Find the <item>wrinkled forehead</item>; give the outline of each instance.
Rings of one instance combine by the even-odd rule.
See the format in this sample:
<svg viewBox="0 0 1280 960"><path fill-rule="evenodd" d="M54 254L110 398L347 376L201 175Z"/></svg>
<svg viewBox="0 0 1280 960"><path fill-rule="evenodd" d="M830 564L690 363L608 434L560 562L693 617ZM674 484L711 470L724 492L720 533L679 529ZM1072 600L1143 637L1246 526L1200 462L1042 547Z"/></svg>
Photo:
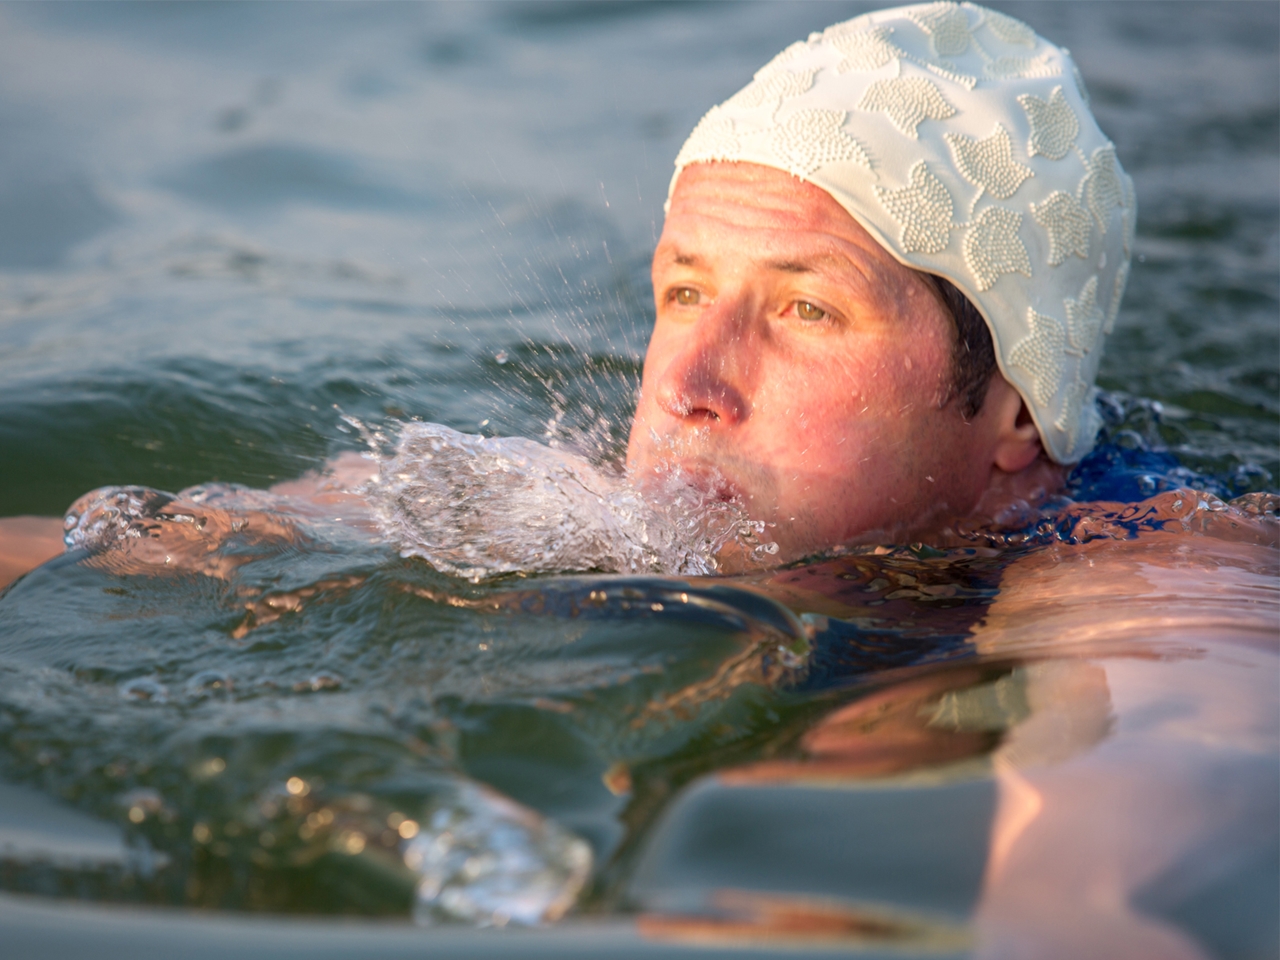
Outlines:
<svg viewBox="0 0 1280 960"><path fill-rule="evenodd" d="M668 210L668 220L694 216L713 216L748 228L754 226L775 226L803 230L855 230L865 232L852 216L826 191L816 185L779 169L748 162L713 162L694 163L681 171L674 186Z"/></svg>

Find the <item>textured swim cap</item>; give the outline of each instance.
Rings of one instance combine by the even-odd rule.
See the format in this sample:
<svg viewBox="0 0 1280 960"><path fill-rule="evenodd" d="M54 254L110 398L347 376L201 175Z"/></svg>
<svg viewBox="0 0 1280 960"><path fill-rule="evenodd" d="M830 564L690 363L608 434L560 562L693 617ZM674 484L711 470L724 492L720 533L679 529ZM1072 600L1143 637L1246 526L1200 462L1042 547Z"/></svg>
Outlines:
<svg viewBox="0 0 1280 960"><path fill-rule="evenodd" d="M760 70L745 88L706 114L677 155L671 191L685 165L710 161L748 162L779 168L825 189L901 263L949 279L979 308L991 329L1000 369L1026 400L1049 456L1061 463L1075 463L1091 449L1099 425L1094 388L1103 336L1111 331L1128 275L1136 210L1132 184L1089 110L1083 83L1066 50L1050 44L1017 19L973 4L942 2L867 13L791 45Z"/></svg>

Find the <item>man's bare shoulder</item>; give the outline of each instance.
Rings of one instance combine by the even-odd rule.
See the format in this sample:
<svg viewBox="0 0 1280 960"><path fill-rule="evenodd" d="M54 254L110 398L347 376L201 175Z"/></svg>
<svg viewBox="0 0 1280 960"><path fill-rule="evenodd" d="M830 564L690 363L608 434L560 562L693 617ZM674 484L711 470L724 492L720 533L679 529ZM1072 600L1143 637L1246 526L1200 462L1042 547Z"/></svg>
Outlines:
<svg viewBox="0 0 1280 960"><path fill-rule="evenodd" d="M1172 491L1139 503L1092 503L1075 505L1056 520L1063 537L1052 542L1003 550L959 548L917 563L904 551L839 557L751 577L746 584L793 608L845 619L913 619L911 605L925 601L937 611L965 599L986 609L965 628L983 652L1030 652L1034 647L1107 642L1177 630L1217 631L1274 645L1280 610L1280 532L1274 495L1252 495L1229 504L1195 491Z"/></svg>
<svg viewBox="0 0 1280 960"><path fill-rule="evenodd" d="M271 493L305 501L324 503L349 500L359 487L379 473L379 461L370 454L351 451L345 451L325 462L321 467L307 472L295 479L278 483L270 488Z"/></svg>
<svg viewBox="0 0 1280 960"><path fill-rule="evenodd" d="M1124 540L1100 540L1082 544L1057 544L1018 560L1004 571L997 595L972 637L982 653L1026 653L1073 648L1084 654L1128 641L1192 639L1201 642L1217 639L1275 649L1280 611L1280 553L1274 544L1165 533Z"/></svg>

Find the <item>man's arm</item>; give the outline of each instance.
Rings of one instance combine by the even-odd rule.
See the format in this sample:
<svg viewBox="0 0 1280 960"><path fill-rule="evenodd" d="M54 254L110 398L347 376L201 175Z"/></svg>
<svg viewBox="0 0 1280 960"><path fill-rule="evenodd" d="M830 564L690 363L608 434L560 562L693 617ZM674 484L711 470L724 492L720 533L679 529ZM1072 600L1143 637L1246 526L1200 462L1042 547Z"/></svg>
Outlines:
<svg viewBox="0 0 1280 960"><path fill-rule="evenodd" d="M378 475L380 463L370 454L349 451L345 451L324 463L319 469L308 471L296 479L277 483L268 489L272 493L315 504L325 505L364 503L364 498L356 491L369 480Z"/></svg>
<svg viewBox="0 0 1280 960"><path fill-rule="evenodd" d="M0 589L20 576L64 552L62 518L26 516L0 518Z"/></svg>
<svg viewBox="0 0 1280 960"><path fill-rule="evenodd" d="M270 492L290 499L298 514L304 516L319 508L328 515L336 505L344 507L344 515L353 525L372 528L365 501L356 491L366 481L378 473L378 464L372 457L352 452L340 454L318 470L309 472L294 480L282 482L270 488ZM62 518L19 516L0 518L0 588L64 551ZM260 523L262 533L278 532L279 523L268 522ZM169 555L181 566L187 552L178 550ZM217 532L217 524L207 532L211 536ZM213 573L207 566L200 566L201 572ZM280 512L286 514L293 512L286 506Z"/></svg>

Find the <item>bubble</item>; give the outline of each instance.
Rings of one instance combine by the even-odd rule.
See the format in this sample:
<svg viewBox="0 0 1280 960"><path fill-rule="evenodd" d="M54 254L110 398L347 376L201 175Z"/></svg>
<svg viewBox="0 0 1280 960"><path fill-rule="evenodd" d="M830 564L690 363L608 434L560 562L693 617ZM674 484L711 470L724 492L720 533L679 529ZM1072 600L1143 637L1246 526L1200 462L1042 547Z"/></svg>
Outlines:
<svg viewBox="0 0 1280 960"><path fill-rule="evenodd" d="M185 691L188 696L197 699L216 694L223 694L230 693L234 686L231 677L223 671L210 669L198 672L188 680L185 686Z"/></svg>
<svg viewBox="0 0 1280 960"><path fill-rule="evenodd" d="M305 681L294 685L294 689L299 692L308 691L314 692L340 689L343 683L343 678L338 674L327 671L320 671L310 677Z"/></svg>
<svg viewBox="0 0 1280 960"><path fill-rule="evenodd" d="M126 700L141 702L167 703L169 698L168 688L156 678L150 676L136 678L122 683L119 688L120 695Z"/></svg>
<svg viewBox="0 0 1280 960"><path fill-rule="evenodd" d="M139 486L113 487L100 488L84 495L75 502L64 517L64 542L69 549L101 549L128 538L141 538L160 510L174 499L172 494Z"/></svg>

